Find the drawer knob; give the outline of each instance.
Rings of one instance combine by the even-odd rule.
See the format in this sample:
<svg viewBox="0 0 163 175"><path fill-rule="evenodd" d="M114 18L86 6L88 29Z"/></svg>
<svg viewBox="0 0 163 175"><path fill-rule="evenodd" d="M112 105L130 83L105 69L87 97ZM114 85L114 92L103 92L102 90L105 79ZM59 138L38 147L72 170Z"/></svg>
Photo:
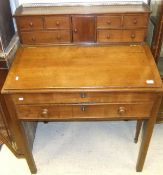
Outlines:
<svg viewBox="0 0 163 175"><path fill-rule="evenodd" d="M81 98L86 98L87 94L86 96L86 93L81 93L80 97L81 95Z"/></svg>
<svg viewBox="0 0 163 175"><path fill-rule="evenodd" d="M108 34L106 38L109 39L110 39L110 35Z"/></svg>
<svg viewBox="0 0 163 175"><path fill-rule="evenodd" d="M108 19L107 24L110 25L111 23L110 19L109 21Z"/></svg>
<svg viewBox="0 0 163 175"><path fill-rule="evenodd" d="M43 109L42 111L42 115L44 115L44 116L48 114L48 109Z"/></svg>
<svg viewBox="0 0 163 175"><path fill-rule="evenodd" d="M86 106L81 106L81 111L84 112L86 111Z"/></svg>
<svg viewBox="0 0 163 175"><path fill-rule="evenodd" d="M30 27L33 27L33 23L31 21L29 24Z"/></svg>
<svg viewBox="0 0 163 175"><path fill-rule="evenodd" d="M135 39L135 34L131 34L131 38L134 39Z"/></svg>
<svg viewBox="0 0 163 175"><path fill-rule="evenodd" d="M137 24L137 19L134 19L133 22L135 24Z"/></svg>
<svg viewBox="0 0 163 175"><path fill-rule="evenodd" d="M59 20L58 22L57 20L56 25L59 26L60 24Z"/></svg>
<svg viewBox="0 0 163 175"><path fill-rule="evenodd" d="M78 31L75 27L74 32L75 33L79 32Z"/></svg>
<svg viewBox="0 0 163 175"><path fill-rule="evenodd" d="M32 41L35 42L36 40L36 38L34 37L32 37Z"/></svg>
<svg viewBox="0 0 163 175"><path fill-rule="evenodd" d="M124 107L119 107L118 112L118 114L122 115L126 113L126 108Z"/></svg>
<svg viewBox="0 0 163 175"><path fill-rule="evenodd" d="M59 34L57 37L57 40L60 40L61 38L61 36Z"/></svg>

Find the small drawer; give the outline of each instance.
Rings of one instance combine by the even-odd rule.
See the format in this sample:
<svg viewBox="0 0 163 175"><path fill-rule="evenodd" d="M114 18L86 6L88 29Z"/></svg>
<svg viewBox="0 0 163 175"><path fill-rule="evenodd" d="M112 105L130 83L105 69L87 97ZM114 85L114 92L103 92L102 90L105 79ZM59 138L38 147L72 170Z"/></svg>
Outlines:
<svg viewBox="0 0 163 175"><path fill-rule="evenodd" d="M132 28L139 27L137 28L142 27L147 27L148 21L148 17L145 15L126 15L125 17L124 15L123 26L125 28L127 28L134 27Z"/></svg>
<svg viewBox="0 0 163 175"><path fill-rule="evenodd" d="M121 103L123 104L85 104L55 105L50 105L46 104L42 105L17 105L16 107L17 115L19 119L41 119L45 120L52 119L82 119L90 119L88 118L97 119L115 119L122 118L122 119L127 117L132 118L149 118L153 103L145 103L129 104L125 104Z"/></svg>
<svg viewBox="0 0 163 175"><path fill-rule="evenodd" d="M116 42L122 42L122 30L98 30L97 33L97 42L101 43Z"/></svg>
<svg viewBox="0 0 163 175"><path fill-rule="evenodd" d="M22 31L41 30L43 29L43 17L37 17L34 16L30 17L17 17L16 20L17 25L19 30Z"/></svg>
<svg viewBox="0 0 163 175"><path fill-rule="evenodd" d="M123 33L123 42L141 42L145 41L146 34L146 30L141 29L143 30L138 29L140 30L124 30Z"/></svg>
<svg viewBox="0 0 163 175"><path fill-rule="evenodd" d="M111 93L107 92L68 92L67 93L63 92L59 92L57 93L41 93L37 94L35 93L29 94L31 93L25 94L16 94L12 95L12 99L15 105L19 105L28 104L26 105L35 104L46 104L46 103L50 104L54 104L77 103L121 103L128 102L126 103L141 102L146 102L155 101L156 96L154 94L148 93L139 93L119 92L115 92Z"/></svg>
<svg viewBox="0 0 163 175"><path fill-rule="evenodd" d="M21 43L24 44L44 44L51 43L49 44L58 43L70 43L71 39L70 35L70 31L68 30L61 30L59 31L45 31L39 32L41 31L35 32L21 32Z"/></svg>
<svg viewBox="0 0 163 175"><path fill-rule="evenodd" d="M43 19L45 19L45 28L48 29L70 29L70 21L69 16L47 16Z"/></svg>
<svg viewBox="0 0 163 175"><path fill-rule="evenodd" d="M97 29L108 28L118 28L122 27L122 24L121 20L122 22L122 17L120 16L97 16Z"/></svg>

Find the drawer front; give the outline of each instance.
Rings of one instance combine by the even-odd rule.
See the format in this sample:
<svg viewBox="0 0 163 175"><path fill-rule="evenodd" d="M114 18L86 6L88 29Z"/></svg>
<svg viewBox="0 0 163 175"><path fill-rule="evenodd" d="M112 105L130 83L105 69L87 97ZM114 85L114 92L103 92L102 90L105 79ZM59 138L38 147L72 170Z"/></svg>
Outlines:
<svg viewBox="0 0 163 175"><path fill-rule="evenodd" d="M130 28L130 27L134 28L138 27L136 28L143 27L147 27L148 21L148 17L145 15L126 15L125 17L124 15L123 26L125 28Z"/></svg>
<svg viewBox="0 0 163 175"><path fill-rule="evenodd" d="M45 22L45 28L48 29L70 29L70 21L69 16L47 16L44 18Z"/></svg>
<svg viewBox="0 0 163 175"><path fill-rule="evenodd" d="M119 28L123 26L121 26L122 24L122 17L120 16L97 16L97 29L106 28Z"/></svg>
<svg viewBox="0 0 163 175"><path fill-rule="evenodd" d="M73 117L76 118L76 117L79 118L104 118L109 119L124 118L128 117L133 118L149 118L152 107L152 103L136 104L125 104L121 103L123 104L114 104L92 105L88 105L74 106L73 109Z"/></svg>
<svg viewBox="0 0 163 175"><path fill-rule="evenodd" d="M138 29L140 30L124 30L123 33L123 42L141 42L145 41L146 34L146 30L141 29L143 30Z"/></svg>
<svg viewBox="0 0 163 175"><path fill-rule="evenodd" d="M51 31L35 32L22 32L21 35L21 42L24 44L38 44L55 43L70 43L71 38L70 35L70 31L68 30L61 30L57 31Z"/></svg>
<svg viewBox="0 0 163 175"><path fill-rule="evenodd" d="M123 104L99 104L91 105L93 104L88 105L84 104L72 105L33 105L35 106L29 105L17 105L16 107L18 119L23 119L72 119L79 118L83 119L83 118L87 119L91 118L98 119L109 119L124 118L128 117L133 118L146 118L150 117L150 113L152 108L153 103L141 103L125 104L121 103Z"/></svg>
<svg viewBox="0 0 163 175"><path fill-rule="evenodd" d="M103 43L114 42L122 42L122 30L98 30L97 33L97 42Z"/></svg>
<svg viewBox="0 0 163 175"><path fill-rule="evenodd" d="M34 30L39 30L43 29L43 17L37 17L34 16L30 17L17 17L16 20L19 30L23 31L27 30L25 31Z"/></svg>
<svg viewBox="0 0 163 175"><path fill-rule="evenodd" d="M59 93L55 93L35 94L18 94L12 95L12 97L14 104L42 104L46 103L51 104L56 103L54 104L73 103L102 103L123 102L145 102L154 101L156 97L155 96L154 94L146 93L124 93L118 92L114 93L100 92L83 92L65 93L61 92Z"/></svg>
<svg viewBox="0 0 163 175"><path fill-rule="evenodd" d="M16 106L17 115L19 119L51 119L68 118L72 118L72 106L68 105L67 106L65 105L34 105L20 105Z"/></svg>
<svg viewBox="0 0 163 175"><path fill-rule="evenodd" d="M103 43L114 42L143 42L145 40L146 34L146 30L142 29L138 29L140 30L98 30L97 35L97 42Z"/></svg>

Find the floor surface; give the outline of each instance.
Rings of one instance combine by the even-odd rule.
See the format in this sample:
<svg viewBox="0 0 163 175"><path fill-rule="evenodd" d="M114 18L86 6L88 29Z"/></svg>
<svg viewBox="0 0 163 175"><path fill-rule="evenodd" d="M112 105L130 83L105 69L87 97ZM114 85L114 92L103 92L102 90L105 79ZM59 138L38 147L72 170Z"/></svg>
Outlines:
<svg viewBox="0 0 163 175"><path fill-rule="evenodd" d="M60 122L56 123L49 123L47 124L39 123L34 144L33 154L38 170L38 175L139 175L163 175L163 124L157 124L155 127L144 168L142 173L136 173L135 168L141 137L140 137L138 145L133 142L136 122L66 122L68 123ZM31 175L25 160L15 158L5 145L1 148L0 157L0 175Z"/></svg>

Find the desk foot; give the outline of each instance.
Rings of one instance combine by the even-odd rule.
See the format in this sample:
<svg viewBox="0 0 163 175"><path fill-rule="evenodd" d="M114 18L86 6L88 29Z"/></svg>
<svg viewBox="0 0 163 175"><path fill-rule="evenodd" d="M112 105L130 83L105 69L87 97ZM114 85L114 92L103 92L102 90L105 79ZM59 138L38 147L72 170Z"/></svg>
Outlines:
<svg viewBox="0 0 163 175"><path fill-rule="evenodd" d="M142 141L140 148L139 154L137 162L136 169L137 172L141 172L143 168L146 156L150 141L152 134L153 129L155 122L155 120L154 122L152 117L151 119L150 119L146 121L144 121L143 126Z"/></svg>
<svg viewBox="0 0 163 175"><path fill-rule="evenodd" d="M36 174L37 173L37 169L32 155L30 157L26 157L26 160L30 170L31 174Z"/></svg>

